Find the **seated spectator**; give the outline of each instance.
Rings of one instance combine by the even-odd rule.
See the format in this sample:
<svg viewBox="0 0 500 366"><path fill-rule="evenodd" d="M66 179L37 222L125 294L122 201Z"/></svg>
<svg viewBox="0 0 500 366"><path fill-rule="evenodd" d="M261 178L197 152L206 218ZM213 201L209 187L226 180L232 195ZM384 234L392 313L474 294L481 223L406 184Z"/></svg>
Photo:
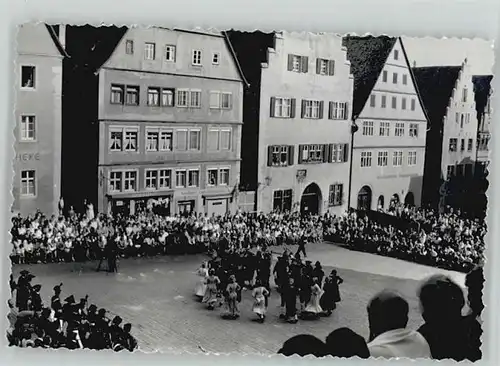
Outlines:
<svg viewBox="0 0 500 366"><path fill-rule="evenodd" d="M368 347L371 356L388 358L397 357L420 358L431 358L430 350L426 340L420 333L406 328L408 320L409 307L407 301L397 294L390 291L383 291L374 297L370 302L367 308L370 332Z"/></svg>
<svg viewBox="0 0 500 366"><path fill-rule="evenodd" d="M430 346L432 357L439 360L451 358L458 362L466 359L474 361L481 357L480 346L480 325L474 317L466 317L462 316L462 310L465 304L465 301L462 289L448 277L441 275L436 275L428 279L422 286L419 293L422 311L422 316L425 322L418 330L425 338Z"/></svg>
<svg viewBox="0 0 500 366"><path fill-rule="evenodd" d="M344 327L335 330L328 335L326 339L326 346L329 354L335 357L344 357L342 358L359 357L365 359L371 357L365 339L350 329Z"/></svg>
<svg viewBox="0 0 500 366"><path fill-rule="evenodd" d="M319 339L314 336L306 334L302 334L293 337L284 342L283 346L277 353L286 356L298 355L301 356L313 355L317 357L322 357L328 354L325 343Z"/></svg>

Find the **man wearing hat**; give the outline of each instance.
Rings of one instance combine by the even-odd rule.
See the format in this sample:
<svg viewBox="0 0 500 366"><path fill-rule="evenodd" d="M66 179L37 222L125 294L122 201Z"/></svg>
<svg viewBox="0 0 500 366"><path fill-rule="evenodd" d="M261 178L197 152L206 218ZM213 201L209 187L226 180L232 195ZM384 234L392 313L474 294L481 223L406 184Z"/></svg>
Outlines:
<svg viewBox="0 0 500 366"><path fill-rule="evenodd" d="M138 348L137 340L132 336L131 331L132 326L129 322L123 326L122 336L122 340L121 341L123 345L128 351L132 352Z"/></svg>
<svg viewBox="0 0 500 366"><path fill-rule="evenodd" d="M54 289L54 294L51 298L51 308L53 309L58 306L54 304L56 303L60 303L58 304L61 305L61 301L60 297L62 284L61 282L59 285L54 286L53 291Z"/></svg>
<svg viewBox="0 0 500 366"><path fill-rule="evenodd" d="M71 321L74 306L75 302L74 296L72 295L71 295L64 300L65 303L62 308L62 318L67 322Z"/></svg>
<svg viewBox="0 0 500 366"><path fill-rule="evenodd" d="M40 295L40 291L42 286L38 284L32 287L31 296L31 310L37 312L41 311L43 307L43 303Z"/></svg>
<svg viewBox="0 0 500 366"><path fill-rule="evenodd" d="M31 274L27 271L23 270L19 279L16 294L16 306L20 311L24 311L28 310L28 303L30 299L31 286L30 283L35 276Z"/></svg>

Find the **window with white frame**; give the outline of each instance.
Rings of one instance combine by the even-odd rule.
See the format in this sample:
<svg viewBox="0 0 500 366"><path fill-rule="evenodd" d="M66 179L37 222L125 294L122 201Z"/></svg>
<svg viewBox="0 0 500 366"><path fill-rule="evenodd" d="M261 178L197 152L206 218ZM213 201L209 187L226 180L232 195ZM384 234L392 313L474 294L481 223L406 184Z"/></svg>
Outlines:
<svg viewBox="0 0 500 366"><path fill-rule="evenodd" d="M36 120L35 116L31 115L22 115L21 117L20 136L20 140L23 141L34 141L36 138Z"/></svg>
<svg viewBox="0 0 500 366"><path fill-rule="evenodd" d="M218 184L218 169L216 168L211 168L207 169L207 185L210 186L217 186Z"/></svg>
<svg viewBox="0 0 500 366"><path fill-rule="evenodd" d="M380 122L379 131L379 135L382 136L389 136L390 134L390 122Z"/></svg>
<svg viewBox="0 0 500 366"><path fill-rule="evenodd" d="M388 74L389 73L385 70L383 70L382 75L382 80L383 82L387 82Z"/></svg>
<svg viewBox="0 0 500 366"><path fill-rule="evenodd" d="M333 144L332 149L331 163L336 163L345 162L344 150L346 145L347 144Z"/></svg>
<svg viewBox="0 0 500 366"><path fill-rule="evenodd" d="M185 188L187 184L187 173L185 169L179 169L181 170L176 170L176 187L181 188Z"/></svg>
<svg viewBox="0 0 500 366"><path fill-rule="evenodd" d="M304 118L307 118L316 119L320 118L320 110L321 102L317 100L305 100L303 101L304 105L304 110L303 114Z"/></svg>
<svg viewBox="0 0 500 366"><path fill-rule="evenodd" d="M200 50L193 50L192 53L192 65L199 66L203 65L202 64L202 51Z"/></svg>
<svg viewBox="0 0 500 366"><path fill-rule="evenodd" d="M177 107L188 107L189 99L189 90L184 89L180 89L178 90L177 91Z"/></svg>
<svg viewBox="0 0 500 366"><path fill-rule="evenodd" d="M268 166L281 167L290 166L293 161L293 146L281 145L274 145L269 147L270 151L270 156L267 158L271 161L268 161Z"/></svg>
<svg viewBox="0 0 500 366"><path fill-rule="evenodd" d="M208 133L207 134L207 147L209 151L215 151L219 150L219 138L220 130L216 129L209 129Z"/></svg>
<svg viewBox="0 0 500 366"><path fill-rule="evenodd" d="M200 108L201 106L201 91L199 90L190 90L189 106L192 108Z"/></svg>
<svg viewBox="0 0 500 366"><path fill-rule="evenodd" d="M404 136L404 132L405 128L404 123L400 122L396 122L395 127L395 136L398 137L402 137Z"/></svg>
<svg viewBox="0 0 500 366"><path fill-rule="evenodd" d="M220 168L219 171L219 185L224 186L225 186L229 185L230 171L230 169L228 168Z"/></svg>
<svg viewBox="0 0 500 366"><path fill-rule="evenodd" d="M36 87L36 67L31 65L25 65L21 66L21 88L26 89L35 89Z"/></svg>
<svg viewBox="0 0 500 366"><path fill-rule="evenodd" d="M213 151L226 150L230 150L231 142L231 129L210 129L208 132L208 138L207 140L208 150Z"/></svg>
<svg viewBox="0 0 500 366"><path fill-rule="evenodd" d="M138 131L136 130L127 130L126 128L124 135L124 151L138 151Z"/></svg>
<svg viewBox="0 0 500 366"><path fill-rule="evenodd" d="M371 96L370 94L370 107L376 107L376 95L372 94Z"/></svg>
<svg viewBox="0 0 500 366"><path fill-rule="evenodd" d="M408 154L408 166L413 166L417 164L417 151L409 151Z"/></svg>
<svg viewBox="0 0 500 366"><path fill-rule="evenodd" d="M415 111L416 105L416 101L413 97L411 100L411 110L414 111Z"/></svg>
<svg viewBox="0 0 500 366"><path fill-rule="evenodd" d="M343 184L331 184L329 188L329 201L328 199L329 206L338 206L342 205L343 195Z"/></svg>
<svg viewBox="0 0 500 366"><path fill-rule="evenodd" d="M221 107L221 93L217 91L210 91L209 96L209 103L210 109L220 109Z"/></svg>
<svg viewBox="0 0 500 366"><path fill-rule="evenodd" d="M120 171L111 171L110 174L108 190L111 192L121 192L122 190L122 185L123 173Z"/></svg>
<svg viewBox="0 0 500 366"><path fill-rule="evenodd" d="M293 193L292 189L288 189L284 190L275 190L273 193L273 210L283 212L290 211L292 208L292 199Z"/></svg>
<svg viewBox="0 0 500 366"><path fill-rule="evenodd" d="M366 136L373 136L374 130L374 122L372 121L363 121L362 132L363 135Z"/></svg>
<svg viewBox="0 0 500 366"><path fill-rule="evenodd" d="M126 87L125 102L126 105L139 105L139 87L137 86L131 86L127 85Z"/></svg>
<svg viewBox="0 0 500 366"><path fill-rule="evenodd" d="M124 191L136 191L137 189L137 171L125 171L124 174L124 181L123 188L124 186Z"/></svg>
<svg viewBox="0 0 500 366"><path fill-rule="evenodd" d="M362 152L361 153L361 167L371 167L372 163L372 152L370 151L364 151Z"/></svg>
<svg viewBox="0 0 500 366"><path fill-rule="evenodd" d="M393 154L393 166L400 166L402 165L403 157L403 151L394 151Z"/></svg>
<svg viewBox="0 0 500 366"><path fill-rule="evenodd" d="M125 48L126 54L132 55L134 52L134 45L133 40L126 40Z"/></svg>
<svg viewBox="0 0 500 366"><path fill-rule="evenodd" d="M161 90L162 102L162 106L167 107L172 107L174 104L174 96L175 94L174 89L168 88L164 88Z"/></svg>
<svg viewBox="0 0 500 366"><path fill-rule="evenodd" d="M224 92L222 93L221 94L221 108L224 109L231 109L232 107L232 93Z"/></svg>
<svg viewBox="0 0 500 366"><path fill-rule="evenodd" d="M199 169L197 168L195 169L189 169L188 172L188 187L198 187L199 185Z"/></svg>
<svg viewBox="0 0 500 366"><path fill-rule="evenodd" d="M154 60L155 58L155 43L153 43L147 42L146 44L145 42L144 52L144 56L145 60Z"/></svg>
<svg viewBox="0 0 500 366"><path fill-rule="evenodd" d="M418 124L416 123L411 123L409 126L409 136L412 137L418 137Z"/></svg>
<svg viewBox="0 0 500 366"><path fill-rule="evenodd" d="M274 112L272 115L273 117L284 118L289 118L293 115L291 114L292 108L292 99L290 98L278 97L274 97L272 100L272 104L274 104Z"/></svg>
<svg viewBox="0 0 500 366"><path fill-rule="evenodd" d="M159 150L162 151L172 151L173 149L173 133L172 131L160 130L159 137Z"/></svg>
<svg viewBox="0 0 500 366"><path fill-rule="evenodd" d="M407 85L407 80L408 76L407 74L403 74L402 77L402 83L403 85Z"/></svg>
<svg viewBox="0 0 500 366"><path fill-rule="evenodd" d="M330 119L339 120L345 120L348 118L347 113L347 102L330 102L330 107L329 109L330 113L329 117Z"/></svg>
<svg viewBox="0 0 500 366"><path fill-rule="evenodd" d="M109 150L112 152L128 151L129 152L134 151L132 152L138 151L138 128L132 128L111 127L109 131Z"/></svg>
<svg viewBox="0 0 500 366"><path fill-rule="evenodd" d="M158 189L167 189L171 188L172 171L169 169L159 169L158 174Z"/></svg>
<svg viewBox="0 0 500 366"><path fill-rule="evenodd" d="M398 75L397 73L393 73L393 84L397 84L398 80Z"/></svg>
<svg viewBox="0 0 500 366"><path fill-rule="evenodd" d="M189 150L200 150L201 140L201 130L189 130Z"/></svg>
<svg viewBox="0 0 500 366"><path fill-rule="evenodd" d="M388 164L388 151L379 151L378 154L378 166L387 166Z"/></svg>
<svg viewBox="0 0 500 366"><path fill-rule="evenodd" d="M220 60L220 53L216 52L215 51L212 55L212 64L217 65L219 64Z"/></svg>
<svg viewBox="0 0 500 366"><path fill-rule="evenodd" d="M469 138L468 140L468 144L467 151L469 151L469 152L473 150L473 139Z"/></svg>
<svg viewBox="0 0 500 366"><path fill-rule="evenodd" d="M159 149L159 130L147 130L146 133L146 151L158 151Z"/></svg>
<svg viewBox="0 0 500 366"><path fill-rule="evenodd" d="M151 170L147 169L149 170L145 170L145 188L149 190L153 190L152 189L156 190L158 187L158 171L156 170Z"/></svg>
<svg viewBox="0 0 500 366"><path fill-rule="evenodd" d="M124 85L112 84L111 87L111 97L110 102L113 104L123 104L124 102Z"/></svg>
<svg viewBox="0 0 500 366"><path fill-rule="evenodd" d="M160 88L153 87L149 87L148 90L148 105L151 106L159 106L160 104Z"/></svg>
<svg viewBox="0 0 500 366"><path fill-rule="evenodd" d="M165 61L170 62L175 62L176 58L176 46L174 45L166 45L165 48Z"/></svg>
<svg viewBox="0 0 500 366"><path fill-rule="evenodd" d="M308 57L306 56L301 56L292 54L288 54L288 71L291 71L301 73L307 73L308 71Z"/></svg>
<svg viewBox="0 0 500 366"><path fill-rule="evenodd" d="M451 152L455 152L457 151L458 139L456 138L450 138L449 141L449 151Z"/></svg>
<svg viewBox="0 0 500 366"><path fill-rule="evenodd" d="M402 110L406 110L407 106L407 101L406 97L402 97L401 104L401 108Z"/></svg>
<svg viewBox="0 0 500 366"><path fill-rule="evenodd" d="M393 96L392 99L392 103L391 105L393 109L396 109L397 107L397 97Z"/></svg>
<svg viewBox="0 0 500 366"><path fill-rule="evenodd" d="M186 129L179 129L177 130L176 131L176 150L181 151L186 151L188 148L188 139L187 141L188 134L188 130Z"/></svg>
<svg viewBox="0 0 500 366"><path fill-rule="evenodd" d="M299 150L300 148L302 152L301 155L301 164L316 163L323 162L324 156L323 152L324 148L324 144L310 144L306 145L299 145Z"/></svg>
<svg viewBox="0 0 500 366"><path fill-rule="evenodd" d="M381 108L386 108L386 102L387 98L386 95L382 95L381 98Z"/></svg>
<svg viewBox="0 0 500 366"><path fill-rule="evenodd" d="M36 194L36 175L35 170L24 170L22 171L21 172L20 191L20 195L24 197L35 196Z"/></svg>

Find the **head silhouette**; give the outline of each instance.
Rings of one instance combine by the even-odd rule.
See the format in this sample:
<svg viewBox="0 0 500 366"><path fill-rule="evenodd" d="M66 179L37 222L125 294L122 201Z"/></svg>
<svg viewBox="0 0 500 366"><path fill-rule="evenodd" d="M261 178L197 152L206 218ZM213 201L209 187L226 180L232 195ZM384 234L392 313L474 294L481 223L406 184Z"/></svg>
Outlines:
<svg viewBox="0 0 500 366"><path fill-rule="evenodd" d="M283 346L277 353L287 356L298 355L300 356L313 355L317 357L321 357L327 355L327 351L325 343L319 339L314 336L306 334L302 334L293 337L284 342Z"/></svg>
<svg viewBox="0 0 500 366"><path fill-rule="evenodd" d="M391 330L405 328L408 321L409 306L406 300L394 291L384 290L375 296L370 302L367 307L370 332L370 341L381 334Z"/></svg>
<svg viewBox="0 0 500 366"><path fill-rule="evenodd" d="M484 279L483 267L477 266L470 272L466 275L467 297L468 301L471 311L475 316L479 316L484 308L484 305L482 299L482 290L483 292L485 277Z"/></svg>
<svg viewBox="0 0 500 366"><path fill-rule="evenodd" d="M461 311L465 304L463 292L461 288L448 277L443 275L435 275L426 280L421 287L419 293L419 297L421 306L422 316L426 323L441 323L455 320L461 317Z"/></svg>
<svg viewBox="0 0 500 366"><path fill-rule="evenodd" d="M329 354L335 357L341 357L348 358L357 356L361 358L369 358L370 356L367 344L364 338L348 328L343 327L335 330L328 335L326 339L326 346Z"/></svg>

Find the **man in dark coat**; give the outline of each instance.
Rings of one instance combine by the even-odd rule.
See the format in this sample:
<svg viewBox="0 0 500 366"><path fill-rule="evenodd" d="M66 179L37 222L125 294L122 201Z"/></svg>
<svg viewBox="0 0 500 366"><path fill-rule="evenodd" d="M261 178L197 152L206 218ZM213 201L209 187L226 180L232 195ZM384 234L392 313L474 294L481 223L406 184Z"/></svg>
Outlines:
<svg viewBox="0 0 500 366"><path fill-rule="evenodd" d="M138 348L138 344L136 339L132 336L131 331L132 326L129 322L123 326L122 337L122 344L128 351L132 352Z"/></svg>
<svg viewBox="0 0 500 366"><path fill-rule="evenodd" d="M43 303L40 294L41 286L42 285L38 284L32 287L31 296L31 310L37 312L41 311L43 307Z"/></svg>
<svg viewBox="0 0 500 366"><path fill-rule="evenodd" d="M58 306L54 304L57 302L59 305L61 305L61 301L60 297L62 284L61 282L59 285L54 286L53 291L54 289L54 294L51 298L51 308L53 309Z"/></svg>
<svg viewBox="0 0 500 366"><path fill-rule="evenodd" d="M297 310L296 306L298 293L299 292L298 288L295 283L293 277L290 277L288 283L283 288L283 296L285 304L285 319L289 322L298 322L297 314Z"/></svg>

